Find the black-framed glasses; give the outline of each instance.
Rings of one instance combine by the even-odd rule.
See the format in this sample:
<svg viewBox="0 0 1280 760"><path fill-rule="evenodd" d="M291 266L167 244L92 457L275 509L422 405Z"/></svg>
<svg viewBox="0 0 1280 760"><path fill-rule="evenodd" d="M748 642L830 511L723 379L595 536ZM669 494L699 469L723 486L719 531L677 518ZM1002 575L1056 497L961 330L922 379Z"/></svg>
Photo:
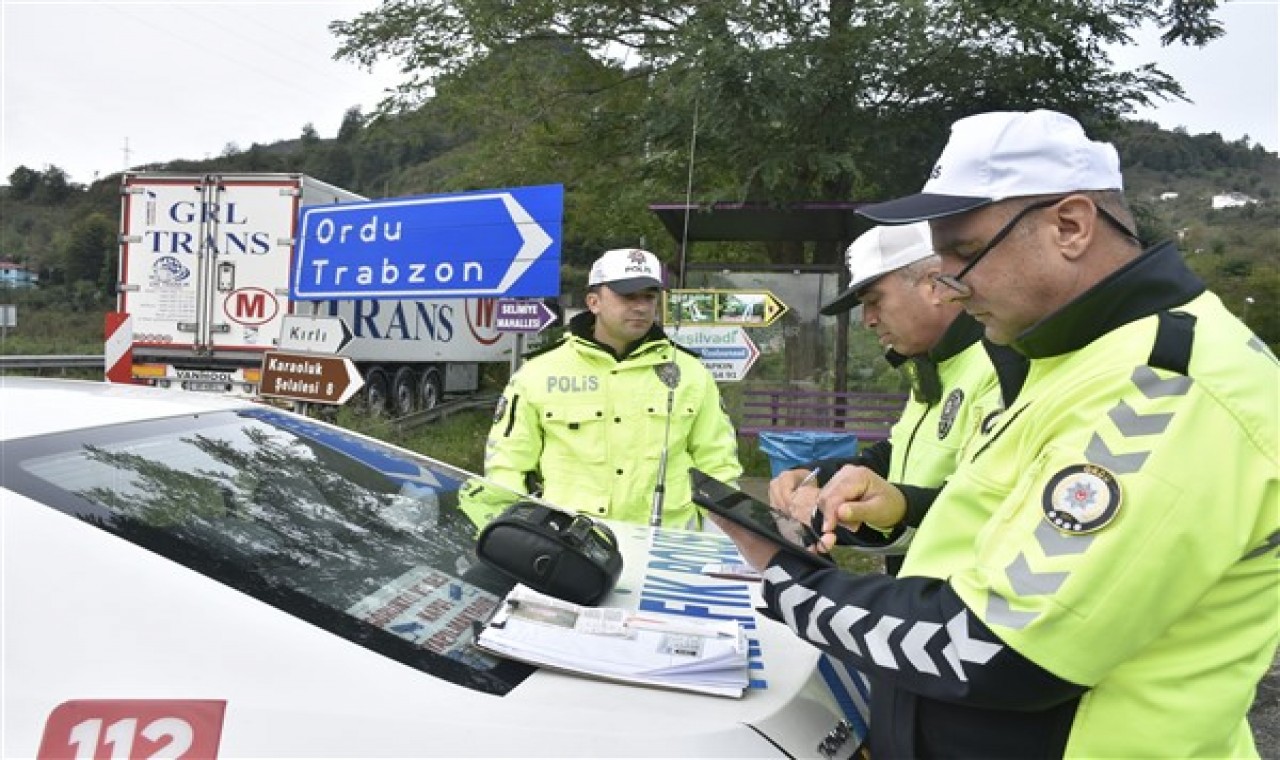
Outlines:
<svg viewBox="0 0 1280 760"><path fill-rule="evenodd" d="M991 239L960 271L953 275L938 273L933 276L935 282L946 287L959 295L967 297L972 294L972 289L961 280L989 253L1012 232L1022 219L1032 212L1052 206L1070 196L1062 196L1055 198L1044 200L1027 205L1011 218Z"/></svg>
<svg viewBox="0 0 1280 760"><path fill-rule="evenodd" d="M1010 234L1020 221L1031 212L1056 205L1070 196L1066 195L1040 201L1028 205L1015 214L965 266L954 275L937 273L932 277L935 282L964 297L972 296L972 289L961 280L989 253ZM1119 231L1136 242L1140 242L1136 234L1103 207L1095 203L1095 207L1101 217Z"/></svg>

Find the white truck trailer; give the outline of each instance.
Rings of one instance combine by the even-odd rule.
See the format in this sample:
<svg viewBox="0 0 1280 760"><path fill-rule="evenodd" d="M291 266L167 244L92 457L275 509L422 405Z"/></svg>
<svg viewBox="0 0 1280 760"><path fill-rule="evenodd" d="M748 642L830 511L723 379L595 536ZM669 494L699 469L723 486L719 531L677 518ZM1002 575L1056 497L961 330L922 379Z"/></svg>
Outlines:
<svg viewBox="0 0 1280 760"><path fill-rule="evenodd" d="M366 200L362 196L299 173L187 174L129 172L123 176L117 309L132 317L132 357L134 382L223 392L256 393L263 354L278 345L283 317L293 313L343 317L355 337L340 353L353 359L366 382L361 399L376 410L401 413L434 406L445 394L477 390L480 363L510 362L516 338L494 330L494 302L490 299L439 299L419 301L295 301L288 296L299 213L305 206Z"/></svg>

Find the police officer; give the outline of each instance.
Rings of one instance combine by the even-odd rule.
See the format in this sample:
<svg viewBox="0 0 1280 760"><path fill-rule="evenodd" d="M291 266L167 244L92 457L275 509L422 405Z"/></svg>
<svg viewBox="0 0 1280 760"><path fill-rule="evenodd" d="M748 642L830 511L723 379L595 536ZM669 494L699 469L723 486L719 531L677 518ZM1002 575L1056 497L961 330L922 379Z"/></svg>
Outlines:
<svg viewBox="0 0 1280 760"><path fill-rule="evenodd" d="M1025 374L1026 361L1012 350L982 341L983 326L963 311L958 303L936 291L933 277L940 272L940 258L934 253L927 222L906 225L873 227L850 244L845 257L851 276L848 288L820 310L829 317L861 305L862 326L875 331L891 364L903 370L911 384L911 395L889 438L865 449L853 458L815 461L781 473L770 484L770 500L776 508L797 510L804 519L812 512L819 486L857 475L842 468L862 464L895 483L938 488L954 469L963 445L984 421L990 424L1003 406L995 366L1001 367L1006 384L1015 390ZM889 535L867 528L841 536L863 551L886 554L886 569L896 573L913 528L905 525ZM796 490L814 470L819 474L801 491Z"/></svg>
<svg viewBox="0 0 1280 760"><path fill-rule="evenodd" d="M657 505L663 526L697 527L699 515L691 501L690 466L731 483L741 475L735 433L714 380L697 356L675 344L656 322L662 285L661 266L653 253L638 249L608 250L591 266L585 311L571 319L564 340L531 354L510 381L498 403L488 440L485 461L485 477L520 493L540 489L542 498L558 506L596 517L642 523L651 522ZM478 525L486 524L503 504L487 504L482 496L465 500L461 506ZM659 470L667 476L659 488Z"/></svg>
<svg viewBox="0 0 1280 760"><path fill-rule="evenodd" d="M748 561L764 570L763 595L769 611L811 642L866 672L872 678L873 757L1076 757L1257 757L1246 714L1280 639L1280 551L1279 364L1263 343L1189 270L1171 242L1141 251L1124 199L1117 155L1112 145L1091 141L1074 118L1043 110L981 114L959 120L922 193L863 209L876 221L905 223L927 219L945 271L938 279L984 327L987 339L1010 345L1031 360L1027 380L992 430L978 435L923 517L898 578L818 569L728 525ZM930 505L860 467L861 481L819 496L828 532L840 521L893 526Z"/></svg>

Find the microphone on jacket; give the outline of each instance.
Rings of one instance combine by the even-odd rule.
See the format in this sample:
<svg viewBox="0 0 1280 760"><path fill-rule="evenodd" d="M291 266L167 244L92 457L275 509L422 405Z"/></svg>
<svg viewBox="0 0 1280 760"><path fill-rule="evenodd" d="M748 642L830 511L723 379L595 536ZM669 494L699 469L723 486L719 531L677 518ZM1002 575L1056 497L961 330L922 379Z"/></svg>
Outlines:
<svg viewBox="0 0 1280 760"><path fill-rule="evenodd" d="M666 473L669 448L669 436L674 404L675 391L680 381L680 370L676 362L672 360L654 367L655 372L662 383L668 388L666 417L663 446L660 456L656 484L653 497L649 524L652 528L661 526L665 497Z"/></svg>

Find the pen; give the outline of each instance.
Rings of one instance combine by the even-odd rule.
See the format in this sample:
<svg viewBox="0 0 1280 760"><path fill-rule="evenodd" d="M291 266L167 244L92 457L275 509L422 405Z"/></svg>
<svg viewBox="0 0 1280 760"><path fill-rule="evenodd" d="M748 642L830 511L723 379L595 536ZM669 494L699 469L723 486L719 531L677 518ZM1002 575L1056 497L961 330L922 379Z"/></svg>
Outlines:
<svg viewBox="0 0 1280 760"><path fill-rule="evenodd" d="M816 467L805 476L797 486L795 490L798 490L813 483L819 476L822 468Z"/></svg>
<svg viewBox="0 0 1280 760"><path fill-rule="evenodd" d="M793 492L792 509L793 515L795 506L794 499L794 494L799 492L803 488L815 482L819 476L821 471L821 467L816 467L808 473L796 487ZM817 514L818 506L815 500L813 514Z"/></svg>

